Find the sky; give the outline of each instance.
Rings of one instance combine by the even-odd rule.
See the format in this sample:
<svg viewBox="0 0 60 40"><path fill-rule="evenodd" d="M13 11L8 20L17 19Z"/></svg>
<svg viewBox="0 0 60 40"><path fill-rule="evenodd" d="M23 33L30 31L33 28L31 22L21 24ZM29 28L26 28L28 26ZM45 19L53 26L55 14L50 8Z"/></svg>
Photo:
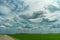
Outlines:
<svg viewBox="0 0 60 40"><path fill-rule="evenodd" d="M0 15L0 34L10 34L23 33L35 33L33 34L37 33L40 34L44 34L47 33L45 34L50 33L60 33L59 29L60 31L60 2L59 4L60 1L58 0L46 0L48 1L44 0L15 0L17 1L13 0L0 0L0 4L1 2L0 7L0 12L2 15L3 16Z"/></svg>

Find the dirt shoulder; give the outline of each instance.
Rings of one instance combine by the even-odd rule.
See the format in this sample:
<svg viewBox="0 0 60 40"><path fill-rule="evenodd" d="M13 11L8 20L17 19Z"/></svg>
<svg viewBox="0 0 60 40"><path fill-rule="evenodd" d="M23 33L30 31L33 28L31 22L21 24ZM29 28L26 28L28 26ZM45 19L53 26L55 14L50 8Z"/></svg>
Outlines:
<svg viewBox="0 0 60 40"><path fill-rule="evenodd" d="M7 35L0 35L0 40L15 40L15 39Z"/></svg>

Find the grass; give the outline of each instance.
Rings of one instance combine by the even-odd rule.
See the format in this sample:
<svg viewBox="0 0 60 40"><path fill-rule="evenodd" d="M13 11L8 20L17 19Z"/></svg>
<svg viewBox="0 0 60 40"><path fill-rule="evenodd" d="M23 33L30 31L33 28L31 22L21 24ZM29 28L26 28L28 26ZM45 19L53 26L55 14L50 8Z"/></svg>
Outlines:
<svg viewBox="0 0 60 40"><path fill-rule="evenodd" d="M19 40L60 40L60 34L16 34L12 35L9 35Z"/></svg>

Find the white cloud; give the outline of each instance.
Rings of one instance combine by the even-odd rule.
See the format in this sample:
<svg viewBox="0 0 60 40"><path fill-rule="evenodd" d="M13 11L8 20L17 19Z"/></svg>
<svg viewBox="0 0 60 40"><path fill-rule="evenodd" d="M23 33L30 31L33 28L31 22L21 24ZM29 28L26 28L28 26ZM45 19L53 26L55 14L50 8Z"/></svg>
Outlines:
<svg viewBox="0 0 60 40"><path fill-rule="evenodd" d="M0 13L1 11L7 14L9 13L9 15L6 18L9 19L8 23L6 23L6 25L14 26L14 28L16 28L16 30L21 31L22 30L23 32L27 32L27 33L49 33L49 32L53 33L53 32L55 33L55 32L60 32L58 31L59 29L53 29L54 28L50 29L51 25L55 24L55 23L51 23L51 25L47 25L47 22L46 23L45 22L43 22L43 25L41 25L42 24L42 21L43 19L41 17L35 18L35 19L28 19L29 20L25 19L23 17L19 17L20 15L25 15L26 17L32 17L34 12L41 11L41 10L46 12L46 14L44 13L44 15L45 17L43 17L48 19L48 21L52 21L55 20L55 19L60 18L60 14L59 14L60 12L55 12L55 13L52 13L44 9L44 7L48 6L49 4L52 4L54 5L57 6L56 4L53 4L54 3L56 2L54 0L47 0L47 1L46 0L22 0L27 3L26 4L28 4L29 5L29 10L26 11L24 12L20 12L19 14L18 13L17 14L13 12L13 13L10 11L10 9L6 7L5 6L3 7L3 6L0 6ZM29 25L29 27L31 27L31 28L23 28L22 26L25 26L27 24ZM14 31L14 34L16 31L14 31L14 29L11 28L10 30ZM14 17L16 18L16 21L13 20ZM5 28L5 26L1 26L2 28ZM30 21L31 23L27 22ZM47 26L44 26L46 24ZM10 12L12 13L10 14ZM39 22L41 22L40 24ZM14 25L13 23L15 23ZM8 24L11 23L11 24ZM17 23L19 23L17 24ZM15 25L17 25L15 26ZM21 26L21 25L23 25ZM49 26L47 27L47 26ZM2 9L2 10L1 10ZM59 21L60 22L60 21ZM19 26L18 26L19 25ZM16 26L17 26L17 27ZM7 28L6 28L7 29ZM9 29L8 29L9 30ZM6 30L5 31L6 31ZM10 32L11 32L11 31Z"/></svg>

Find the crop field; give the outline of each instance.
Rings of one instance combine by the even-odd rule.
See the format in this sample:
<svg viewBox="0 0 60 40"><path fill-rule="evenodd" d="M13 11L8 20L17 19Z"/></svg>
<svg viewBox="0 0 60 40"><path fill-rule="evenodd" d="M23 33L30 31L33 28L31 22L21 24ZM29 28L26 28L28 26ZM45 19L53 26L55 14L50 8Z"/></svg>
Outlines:
<svg viewBox="0 0 60 40"><path fill-rule="evenodd" d="M60 40L60 34L15 34L11 35L8 35L16 39L17 40Z"/></svg>

